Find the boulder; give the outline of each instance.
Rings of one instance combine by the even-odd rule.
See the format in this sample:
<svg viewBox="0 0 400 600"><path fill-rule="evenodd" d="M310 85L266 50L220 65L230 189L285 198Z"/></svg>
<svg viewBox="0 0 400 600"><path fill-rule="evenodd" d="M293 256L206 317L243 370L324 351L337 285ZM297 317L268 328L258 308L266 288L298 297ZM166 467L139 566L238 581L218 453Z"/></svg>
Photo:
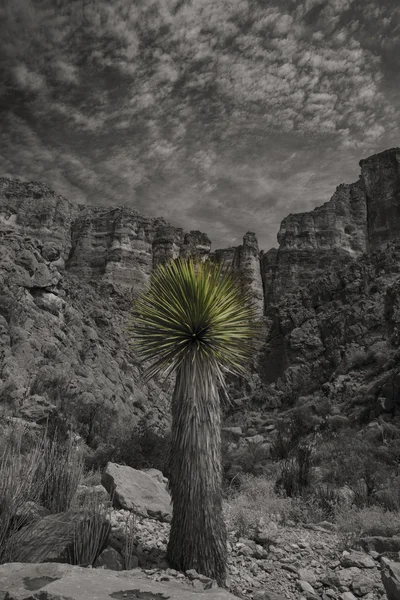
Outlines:
<svg viewBox="0 0 400 600"><path fill-rule="evenodd" d="M361 576L352 581L351 588L356 596L364 596L369 593L374 589L375 585L374 580L367 576L361 574Z"/></svg>
<svg viewBox="0 0 400 600"><path fill-rule="evenodd" d="M357 545L363 549L368 552L373 551L383 554L388 552L392 553L400 551L400 536L387 537L381 536L369 536L358 539Z"/></svg>
<svg viewBox="0 0 400 600"><path fill-rule="evenodd" d="M113 548L108 547L103 550L96 560L93 565L94 568L103 568L116 571L121 571L123 568L123 561L121 555Z"/></svg>
<svg viewBox="0 0 400 600"><path fill-rule="evenodd" d="M375 568L376 564L373 558L362 552L352 551L351 553L344 552L340 559L340 565L346 568L351 567L367 568L365 569Z"/></svg>
<svg viewBox="0 0 400 600"><path fill-rule="evenodd" d="M381 560L381 576L383 584L384 585L388 600L400 600L400 563L390 561L383 557Z"/></svg>
<svg viewBox="0 0 400 600"><path fill-rule="evenodd" d="M118 572L106 569L87 569L70 565L53 563L35 564L10 563L0 566L0 597L9 600L31 600L38 598L45 600L99 600L145 598L149 600L198 600L202 594L208 600L236 600L236 596L219 587L208 590L196 590L188 584L166 581L160 582L149 579L147 575L138 569Z"/></svg>
<svg viewBox="0 0 400 600"><path fill-rule="evenodd" d="M111 496L115 507L133 511L142 516L153 518L162 521L170 522L172 517L172 506L170 497L166 489L164 484L144 472L132 468L128 466L124 466L109 462L106 466L102 476L102 483Z"/></svg>

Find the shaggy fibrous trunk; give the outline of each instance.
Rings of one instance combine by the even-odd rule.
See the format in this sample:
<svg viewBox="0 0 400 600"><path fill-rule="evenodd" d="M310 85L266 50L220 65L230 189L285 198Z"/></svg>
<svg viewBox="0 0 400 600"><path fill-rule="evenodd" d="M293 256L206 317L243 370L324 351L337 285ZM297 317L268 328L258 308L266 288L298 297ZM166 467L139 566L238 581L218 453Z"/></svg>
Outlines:
<svg viewBox="0 0 400 600"><path fill-rule="evenodd" d="M215 579L219 585L225 585L227 557L227 533L223 517L222 502L221 436L220 431L221 419L219 398L216 377L212 369L205 367L196 360L187 359L180 367L177 375L172 404L172 433L169 475L169 486L173 503L173 514L170 537L167 552L167 559L171 567L183 571L193 568L200 573Z"/></svg>

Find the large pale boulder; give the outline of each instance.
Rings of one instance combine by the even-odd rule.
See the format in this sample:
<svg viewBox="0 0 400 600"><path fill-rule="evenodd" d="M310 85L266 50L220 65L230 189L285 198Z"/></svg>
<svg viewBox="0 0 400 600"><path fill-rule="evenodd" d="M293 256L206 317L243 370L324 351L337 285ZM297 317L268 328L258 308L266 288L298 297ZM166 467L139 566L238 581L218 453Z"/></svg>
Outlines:
<svg viewBox="0 0 400 600"><path fill-rule="evenodd" d="M45 600L99 600L145 598L149 600L199 600L200 595L209 600L236 600L235 596L220 588L214 588L202 591L196 590L188 584L172 582L158 582L150 580L140 569L119 572L106 569L87 569L70 565L53 563L33 564L10 563L0 566L0 599L15 600L31 600L38 598Z"/></svg>
<svg viewBox="0 0 400 600"><path fill-rule="evenodd" d="M108 462L102 476L102 484L110 494L113 499L113 503L115 507L133 511L142 516L154 518L158 520L167 522L171 521L172 515L172 506L170 496L167 491L164 483L144 472L130 467Z"/></svg>

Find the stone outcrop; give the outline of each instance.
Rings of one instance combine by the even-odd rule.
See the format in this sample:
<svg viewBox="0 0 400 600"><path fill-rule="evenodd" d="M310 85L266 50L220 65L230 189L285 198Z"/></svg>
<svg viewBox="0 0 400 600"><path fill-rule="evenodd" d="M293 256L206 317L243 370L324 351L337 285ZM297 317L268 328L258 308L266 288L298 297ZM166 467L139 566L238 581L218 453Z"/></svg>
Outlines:
<svg viewBox="0 0 400 600"><path fill-rule="evenodd" d="M211 243L207 236L198 231L186 233L167 224L165 220L142 217L132 208L107 208L77 205L56 194L43 183L27 183L0 178L0 393L2 414L21 417L41 424L59 412L73 414L83 432L87 429L90 443L102 436L105 426L109 431L116 422L127 423L153 411L156 420L166 420L168 413L168 398L154 381L145 387L140 381L140 369L129 345L128 325L131 298L143 288L154 266L172 257L192 255L207 256Z"/></svg>
<svg viewBox="0 0 400 600"><path fill-rule="evenodd" d="M386 410L394 410L398 399L398 382L395 376L396 363L382 375L380 369L396 352L399 343L400 313L398 309L400 285L400 245L392 242L387 248L365 255L358 261L354 261L343 267L333 267L310 284L296 293L287 294L278 305L270 307L267 311L269 327L259 367L260 377L284 393L309 394L326 384L324 395L333 397L354 398L360 385L368 385L370 391L362 404L378 415ZM353 382L350 372L360 369L357 382ZM373 382L378 374L380 379L374 388Z"/></svg>
<svg viewBox="0 0 400 600"><path fill-rule="evenodd" d="M148 218L139 215L137 211L129 207L107 208L74 204L54 192L44 184L34 182L28 183L0 178L0 223L4 229L40 240L40 251L43 258L60 270L65 270L86 282L96 282L126 291L135 293L141 289L155 266L172 258L191 255L203 257L209 255L211 243L206 234L196 231L185 233L182 229L171 226L162 218Z"/></svg>
<svg viewBox="0 0 400 600"><path fill-rule="evenodd" d="M377 250L383 243L397 238L400 226L400 149L394 148L360 161L361 173L358 182L348 185L342 184L338 186L331 200L310 212L291 214L282 221L278 237L279 249L261 254L261 270L264 282L266 306L279 302L284 295L307 285L331 267L340 268L359 258L363 253Z"/></svg>
<svg viewBox="0 0 400 600"><path fill-rule="evenodd" d="M400 226L400 148L394 148L360 161L361 172L360 181L366 195L368 211L368 242L370 250L378 249L383 243L398 237Z"/></svg>
<svg viewBox="0 0 400 600"><path fill-rule="evenodd" d="M400 563L391 561L384 557L381 559L382 577L382 582L383 582L388 600L400 600Z"/></svg>
<svg viewBox="0 0 400 600"><path fill-rule="evenodd" d="M264 298L263 285L260 268L260 253L256 236L254 232L247 232L243 238L243 244L237 247L231 247L223 249L217 249L212 255L217 261L222 261L229 266L233 267L239 273L244 284L250 289L254 303L256 307L258 316L262 316L264 312Z"/></svg>
<svg viewBox="0 0 400 600"><path fill-rule="evenodd" d="M119 572L107 569L89 569L65 564L49 563L27 565L22 563L10 563L0 566L0 594L8 600L28 600L34 598L40 598L48 600L104 600L130 598L141 598L151 600L195 600L202 596L210 600L233 600L237 597L220 588L205 590L194 589L191 585L177 582L167 581L160 582L152 580L143 572L139 569Z"/></svg>

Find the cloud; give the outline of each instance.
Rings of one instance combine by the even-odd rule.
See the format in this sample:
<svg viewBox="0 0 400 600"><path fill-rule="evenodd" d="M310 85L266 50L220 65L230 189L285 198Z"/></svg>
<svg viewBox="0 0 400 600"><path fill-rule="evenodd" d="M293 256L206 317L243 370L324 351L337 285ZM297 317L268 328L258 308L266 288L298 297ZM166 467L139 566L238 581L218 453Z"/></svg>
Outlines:
<svg viewBox="0 0 400 600"><path fill-rule="evenodd" d="M46 79L41 74L36 72L30 71L25 64L18 64L13 70L14 80L19 89L23 91L31 92L36 93L44 91L46 88Z"/></svg>
<svg viewBox="0 0 400 600"><path fill-rule="evenodd" d="M107 204L130 203L145 214L166 217L187 228L204 228L220 245L242 237L242 230L257 229L264 248L274 244L279 222L288 212L303 211L329 199L339 181L356 179L358 159L396 143L400 80L396 60L400 44L400 8L393 0L307 0L262 2L257 0L200 0L178 3L174 0L150 0L144 2L93 0L58 1L56 11L52 0L5 0L1 15L7 24L6 32L0 31L0 73L4 74L3 104L7 109L1 117L0 162L4 173L47 179L52 186L73 199Z"/></svg>

